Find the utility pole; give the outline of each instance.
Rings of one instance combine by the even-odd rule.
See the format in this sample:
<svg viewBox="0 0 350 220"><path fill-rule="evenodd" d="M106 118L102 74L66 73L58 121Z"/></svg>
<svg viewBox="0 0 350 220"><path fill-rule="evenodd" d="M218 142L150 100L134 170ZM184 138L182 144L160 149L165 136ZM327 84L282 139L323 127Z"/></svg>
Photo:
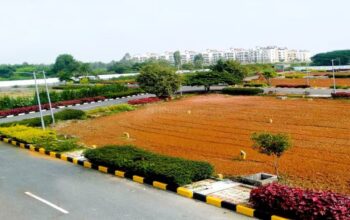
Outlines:
<svg viewBox="0 0 350 220"><path fill-rule="evenodd" d="M332 66L333 78L333 92L336 93L336 85L335 76L334 63L334 59L332 59L331 62L332 62Z"/></svg>
<svg viewBox="0 0 350 220"><path fill-rule="evenodd" d="M45 130L45 125L43 117L42 109L40 99L39 91L37 81L36 74L34 70L33 75L35 83L35 85L37 97L39 109L41 120L42 129Z"/></svg>
<svg viewBox="0 0 350 220"><path fill-rule="evenodd" d="M47 83L45 71L42 71L44 78L44 79L46 90L48 101L51 115L52 119L52 124L55 125L55 121L54 114L52 108L51 100L48 88L48 84Z"/></svg>

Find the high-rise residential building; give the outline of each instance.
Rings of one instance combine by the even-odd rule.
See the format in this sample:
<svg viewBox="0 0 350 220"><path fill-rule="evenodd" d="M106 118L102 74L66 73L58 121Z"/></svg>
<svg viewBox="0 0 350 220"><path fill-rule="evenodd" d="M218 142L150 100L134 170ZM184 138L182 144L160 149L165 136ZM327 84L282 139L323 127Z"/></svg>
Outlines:
<svg viewBox="0 0 350 220"><path fill-rule="evenodd" d="M266 47L258 47L251 49L245 49L231 48L227 50L223 50L209 49L202 52L188 51L180 51L181 59L181 63L186 63L193 62L196 55L198 54L202 54L204 61L204 63L209 65L215 63L220 59L227 60L235 60L240 62L244 64L253 63L281 63L304 62L310 62L311 58L311 52L304 50L290 50L287 48L282 48L275 46L270 46ZM162 60L166 60L170 62L170 63L174 63L174 59L173 52L166 52L162 54L149 53L142 55L136 55L132 57L132 60L139 62L143 62L150 59Z"/></svg>

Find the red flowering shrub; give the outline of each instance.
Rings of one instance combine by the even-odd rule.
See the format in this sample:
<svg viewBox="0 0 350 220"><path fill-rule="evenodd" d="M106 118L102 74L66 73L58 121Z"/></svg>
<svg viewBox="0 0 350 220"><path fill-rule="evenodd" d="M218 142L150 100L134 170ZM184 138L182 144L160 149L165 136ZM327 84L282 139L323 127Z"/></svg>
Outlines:
<svg viewBox="0 0 350 220"><path fill-rule="evenodd" d="M143 98L139 99L131 100L128 101L128 104L134 105L143 104L151 103L160 101L160 99L156 97L151 97L147 98Z"/></svg>
<svg viewBox="0 0 350 220"><path fill-rule="evenodd" d="M294 188L277 184L271 184L251 190L250 201L256 209L258 209L290 218L297 219L319 220L320 219L337 219L341 220L350 219L350 197L330 192L318 192L310 190L306 190L299 188Z"/></svg>
<svg viewBox="0 0 350 220"><path fill-rule="evenodd" d="M283 84L279 84L274 87L281 88L310 88L310 86L308 85L297 85Z"/></svg>
<svg viewBox="0 0 350 220"><path fill-rule="evenodd" d="M59 106L65 106L69 105L82 104L82 103L96 101L103 100L106 98L102 96L99 96L95 97L85 98L73 100L63 101L52 103L52 107L55 108ZM39 106L37 105L33 105L35 106L30 106L18 108L7 110L0 111L0 117L5 117L9 115L17 115L23 113L28 113L32 111L39 111ZM47 103L42 105L42 109L49 109L49 104Z"/></svg>
<svg viewBox="0 0 350 220"><path fill-rule="evenodd" d="M333 98L350 98L350 92L335 92L337 93L333 93L331 94Z"/></svg>

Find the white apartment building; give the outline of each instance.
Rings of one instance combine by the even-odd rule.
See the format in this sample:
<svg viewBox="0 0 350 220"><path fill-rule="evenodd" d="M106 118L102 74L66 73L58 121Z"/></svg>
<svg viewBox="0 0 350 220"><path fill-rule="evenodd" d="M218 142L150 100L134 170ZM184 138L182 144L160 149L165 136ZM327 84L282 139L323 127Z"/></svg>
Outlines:
<svg viewBox="0 0 350 220"><path fill-rule="evenodd" d="M269 46L267 47L258 47L251 49L243 49L231 48L227 50L221 50L209 49L202 52L188 51L180 51L181 59L181 64L192 62L197 54L202 54L205 64L209 65L215 63L220 59L227 60L234 60L238 61L243 64L254 63L280 63L303 62L311 62L311 52L304 50L290 50L287 48L280 48L276 46ZM142 55L137 55L132 57L132 60L139 62L143 62L150 59L166 60L170 62L170 63L174 63L174 59L173 52L166 52L162 54L149 53Z"/></svg>

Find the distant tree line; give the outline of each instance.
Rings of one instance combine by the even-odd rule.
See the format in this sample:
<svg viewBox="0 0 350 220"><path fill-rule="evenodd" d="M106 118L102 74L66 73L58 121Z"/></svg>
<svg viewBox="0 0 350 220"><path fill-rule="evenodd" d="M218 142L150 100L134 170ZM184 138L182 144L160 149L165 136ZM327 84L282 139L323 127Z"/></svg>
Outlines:
<svg viewBox="0 0 350 220"><path fill-rule="evenodd" d="M350 50L339 50L335 51L317 54L311 58L313 67L314 66L328 66L332 65L331 59L335 59L334 64L335 62L335 65L341 64L339 65L349 65L350 63ZM340 60L340 64L339 62Z"/></svg>

